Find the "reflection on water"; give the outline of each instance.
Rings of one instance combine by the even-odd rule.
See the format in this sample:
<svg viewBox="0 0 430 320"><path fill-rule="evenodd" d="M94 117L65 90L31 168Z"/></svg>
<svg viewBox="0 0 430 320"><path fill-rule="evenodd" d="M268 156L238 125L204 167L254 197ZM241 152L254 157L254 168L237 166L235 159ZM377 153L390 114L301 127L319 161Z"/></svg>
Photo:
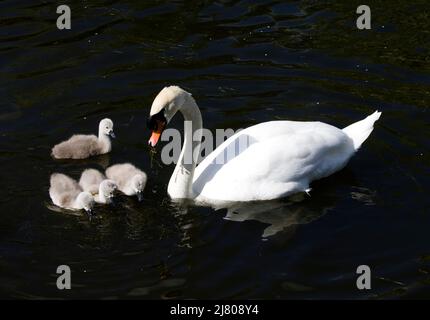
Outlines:
<svg viewBox="0 0 430 320"><path fill-rule="evenodd" d="M262 236L264 238L272 236L279 232L283 231L293 233L296 225L308 223L318 218L326 213L331 208L326 208L315 210L305 203L299 202L298 204L292 203L285 203L281 201L273 201L269 202L244 204L239 204L228 209L226 216L224 218L231 221L241 222L249 220L254 220L270 225L264 229Z"/></svg>
<svg viewBox="0 0 430 320"><path fill-rule="evenodd" d="M102 154L104 155L99 155L91 158L80 160L78 161L79 165L85 168L92 167L97 167L103 172L110 166L112 162L110 160L111 157L110 154ZM56 162L61 164L65 167L75 167L77 162L76 160L63 159L61 160L55 160Z"/></svg>
<svg viewBox="0 0 430 320"><path fill-rule="evenodd" d="M27 298L340 298L429 297L429 203L430 133L429 107L430 63L428 0L379 1L372 4L372 30L359 31L355 29L356 3L344 1L117 1L94 0L72 3L72 30L65 32L55 29L55 3L24 1L0 1L0 181L0 297ZM150 154L146 143L149 137L145 124L152 101L162 86L177 84L194 95L201 108L205 127L213 131L218 128L243 128L260 122L278 119L323 121L342 128L379 108L384 114L369 139L344 170L333 176L313 184L311 196L262 203L236 204L230 208L219 209L170 203L166 190L174 165L164 166L157 155ZM143 203L121 196L115 206L98 206L95 218L51 210L48 193L50 173L61 172L77 178L84 169L91 167L103 171L108 165L130 161L148 173L148 181ZM115 121L116 138L111 154L82 161L55 161L50 156L51 146L74 133L94 133L94 126L105 116ZM73 271L73 291L60 293L56 288L56 267L67 263ZM355 288L356 267L362 264L372 266L372 292L358 292ZM170 125L182 131L182 119L176 117Z"/></svg>
<svg viewBox="0 0 430 320"><path fill-rule="evenodd" d="M224 218L229 221L242 222L253 220L269 226L265 227L261 236L264 239L275 235L280 232L284 232L288 239L293 236L297 226L307 224L322 217L332 209L335 208L336 204L339 200L330 181L343 175L343 179L337 179L337 188L340 184L349 185L354 185L355 179L353 175L347 175L343 172L332 177L315 183L315 187L309 194L301 193L283 199L268 201L225 203L218 206L216 210L224 208L227 212ZM363 201L364 193L351 192L352 199L359 201ZM369 191L364 188L352 187L363 191Z"/></svg>
<svg viewBox="0 0 430 320"><path fill-rule="evenodd" d="M352 187L353 191L351 191L351 198L355 200L359 201L366 205L376 205L376 192L363 187Z"/></svg>

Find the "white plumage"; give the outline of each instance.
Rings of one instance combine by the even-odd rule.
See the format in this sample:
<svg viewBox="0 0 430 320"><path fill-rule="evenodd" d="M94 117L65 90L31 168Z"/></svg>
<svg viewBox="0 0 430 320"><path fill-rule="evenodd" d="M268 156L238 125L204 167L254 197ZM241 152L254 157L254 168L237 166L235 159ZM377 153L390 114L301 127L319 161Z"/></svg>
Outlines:
<svg viewBox="0 0 430 320"><path fill-rule="evenodd" d="M185 139L181 154L168 186L168 194L175 199L193 199L198 202L213 204L231 201L269 200L287 196L299 192L308 192L310 183L315 180L328 176L342 169L353 155L372 132L374 124L382 114L377 111L370 116L347 127L343 130L321 122L273 121L258 124L242 130L229 138L210 154L196 167L196 162L186 163L186 155L198 153L200 147L198 142ZM178 110L182 113L185 120L192 122L191 137L199 137L198 132L202 127L202 118L198 107L191 95L178 87L168 87L163 89L155 99L149 116L163 113L168 122Z"/></svg>

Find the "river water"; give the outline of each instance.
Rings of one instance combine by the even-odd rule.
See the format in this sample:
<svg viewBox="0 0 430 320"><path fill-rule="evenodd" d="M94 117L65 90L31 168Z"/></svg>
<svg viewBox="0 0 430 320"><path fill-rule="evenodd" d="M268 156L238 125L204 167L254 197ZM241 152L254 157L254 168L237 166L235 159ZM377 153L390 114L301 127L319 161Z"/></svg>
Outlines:
<svg viewBox="0 0 430 320"><path fill-rule="evenodd" d="M357 1L89 1L69 2L72 13L72 30L57 30L56 1L4 0L0 2L0 215L0 298L157 298L244 298L319 299L430 298L430 214L429 210L430 120L430 44L429 1L375 1L369 4L372 11L372 30L358 30L355 25ZM383 112L371 136L343 171L312 185L311 196L254 204L231 211L199 207L179 207L171 202L165 190L174 167L152 159L146 143L150 134L145 124L152 101L161 88L171 84L179 85L193 94L201 109L205 127L213 131L218 128L241 128L261 122L278 119L323 121L339 127L358 121L377 109ZM143 203L124 197L113 207L100 207L94 220L53 209L48 193L50 173L63 172L77 179L82 170L90 167L104 170L108 165L130 161L147 172L149 178ZM116 136L111 154L82 161L56 161L50 158L50 147L74 133L96 133L98 121L106 116L114 120ZM57 290L57 265L69 265L72 271L72 290ZM356 268L367 264L372 270L372 290L358 290ZM170 125L182 131L182 121L178 115Z"/></svg>

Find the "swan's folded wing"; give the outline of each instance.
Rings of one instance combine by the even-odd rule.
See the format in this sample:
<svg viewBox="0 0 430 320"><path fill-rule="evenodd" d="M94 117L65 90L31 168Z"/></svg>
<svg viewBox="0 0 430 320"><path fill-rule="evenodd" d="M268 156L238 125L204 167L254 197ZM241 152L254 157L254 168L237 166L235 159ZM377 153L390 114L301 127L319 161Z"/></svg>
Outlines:
<svg viewBox="0 0 430 320"><path fill-rule="evenodd" d="M283 125L288 126L284 132L278 126L270 135L265 132L259 135L254 132L245 130L227 140L197 167L193 183L193 188L196 193L207 199L238 201L263 200L273 199L307 189L311 181L330 174L338 169L350 156L350 141L341 130L326 124L316 122L302 123L292 129L291 122L280 122L276 126ZM247 135L250 142L246 148L242 149L233 156L229 155L228 147L235 144L240 137ZM216 159L224 159L224 163L219 163Z"/></svg>

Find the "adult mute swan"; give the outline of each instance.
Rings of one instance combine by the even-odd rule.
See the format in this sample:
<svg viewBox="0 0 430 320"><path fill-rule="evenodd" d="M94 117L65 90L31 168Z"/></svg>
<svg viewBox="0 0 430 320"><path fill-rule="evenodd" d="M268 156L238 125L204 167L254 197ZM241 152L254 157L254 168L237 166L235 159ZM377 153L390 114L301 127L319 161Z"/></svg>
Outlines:
<svg viewBox="0 0 430 320"><path fill-rule="evenodd" d="M111 144L110 137L115 138L115 135L113 129L113 124L112 120L105 118L99 122L99 128L98 137L94 135L74 135L69 139L53 146L51 156L57 159L84 159L95 155L99 155L109 153L111 150Z"/></svg>
<svg viewBox="0 0 430 320"><path fill-rule="evenodd" d="M185 120L192 123L191 134L185 133L184 144L176 166L168 185L168 193L172 199L193 199L197 202L209 203L263 200L269 200L283 197L299 192L306 192L310 190L309 184L313 181L330 175L344 167L352 156L372 132L375 121L379 119L381 113L377 111L366 118L342 129L320 122L276 121L265 122L247 128L238 132L226 140L196 167L196 157L186 156L199 154L201 138L202 119L200 111L191 94L176 86L163 88L153 101L148 122L148 126L152 133L148 143L155 147L164 128L178 111L182 113Z"/></svg>

